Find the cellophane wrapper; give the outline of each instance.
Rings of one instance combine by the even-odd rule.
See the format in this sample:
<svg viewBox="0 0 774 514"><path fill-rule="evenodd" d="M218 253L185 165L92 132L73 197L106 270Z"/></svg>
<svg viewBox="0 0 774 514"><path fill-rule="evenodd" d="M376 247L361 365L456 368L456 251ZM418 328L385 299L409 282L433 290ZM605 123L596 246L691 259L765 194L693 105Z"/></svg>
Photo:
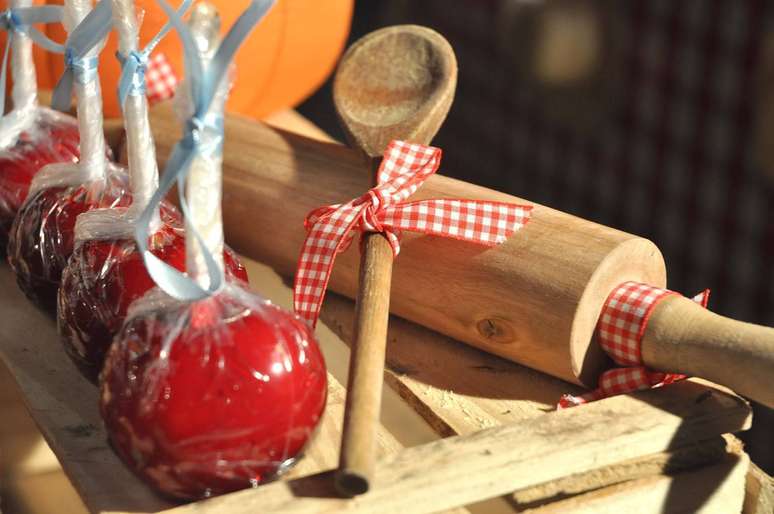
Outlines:
<svg viewBox="0 0 774 514"><path fill-rule="evenodd" d="M59 331L66 351L86 377L95 381L114 336L120 329L131 303L138 299L155 286L147 271L134 239L135 218L131 210L123 208L91 210L78 218L75 233L75 249L63 272L59 289L57 312ZM181 216L172 204L163 201L160 207L160 216L149 242L149 249L157 257L181 271L185 270L186 255L184 230ZM223 257L227 279L247 283L247 272L231 249L225 247Z"/></svg>
<svg viewBox="0 0 774 514"><path fill-rule="evenodd" d="M327 377L323 357L307 323L234 283L228 283L219 293L195 302L179 302L155 288L132 305L125 324L112 345L101 375L101 412L115 450L126 463L157 490L176 498L200 498L257 485L280 475L301 456L322 416L327 394Z"/></svg>
<svg viewBox="0 0 774 514"><path fill-rule="evenodd" d="M38 171L49 163L75 163L80 155L78 145L78 122L71 116L35 104L22 109L16 109L5 115L0 123L0 246L4 252L8 241L8 234L16 214L26 198L33 178Z"/></svg>
<svg viewBox="0 0 774 514"><path fill-rule="evenodd" d="M56 297L62 273L74 248L74 229L78 215L96 208L125 207L132 203L128 188L128 179L123 167L108 162L106 178L82 181L85 177L82 168L76 165L48 165L47 170L52 172L50 183L38 183L39 187L32 192L17 214L11 229L8 247L8 261L16 276L18 285L28 298L52 312L56 309Z"/></svg>
<svg viewBox="0 0 774 514"><path fill-rule="evenodd" d="M13 78L12 99L14 109L0 118L0 253L5 250L11 224L18 210L26 198L33 176L46 164L58 162L75 162L79 155L79 135L77 123L73 117L38 105L37 96L37 83L32 51L32 41L24 32L7 33L13 40L11 63L11 74ZM28 7L32 2L13 2L13 7Z"/></svg>
<svg viewBox="0 0 774 514"><path fill-rule="evenodd" d="M93 80L85 84L75 81L74 88L77 100L81 155L78 162L48 164L37 172L31 184L27 198L19 210L9 233L8 259L21 289L32 301L53 312L56 307L56 294L62 271L73 250L75 222L79 214L97 208L127 206L131 201L125 169L108 161L109 151L104 138L101 95L99 80Z"/></svg>

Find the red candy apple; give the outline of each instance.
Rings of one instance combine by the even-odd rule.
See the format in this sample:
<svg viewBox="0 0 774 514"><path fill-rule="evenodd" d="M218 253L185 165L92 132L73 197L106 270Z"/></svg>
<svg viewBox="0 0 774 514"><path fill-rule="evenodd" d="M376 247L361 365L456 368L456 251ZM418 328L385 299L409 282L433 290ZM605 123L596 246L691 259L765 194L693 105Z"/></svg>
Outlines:
<svg viewBox="0 0 774 514"><path fill-rule="evenodd" d="M127 191L127 178L122 170L112 166L105 181L99 180L75 186L49 188L40 190L21 207L11 228L8 246L8 261L16 276L20 288L33 301L53 312L56 307L56 298L62 272L73 250L75 221L78 215L91 209L126 206L131 202L131 196Z"/></svg>
<svg viewBox="0 0 774 514"><path fill-rule="evenodd" d="M22 132L14 144L0 151L0 252L4 252L7 244L10 228L16 214L26 198L33 176L46 164L60 162L76 162L79 155L79 133L76 121L65 118L59 119L46 115L47 111L40 111L33 126Z"/></svg>
<svg viewBox="0 0 774 514"><path fill-rule="evenodd" d="M88 378L95 381L114 336L120 330L130 304L155 286L145 267L142 257L132 239L115 240L87 240L77 246L63 273L58 298L58 326L66 351ZM162 224L149 240L149 248L155 256L181 271L185 270L186 255L184 230L178 213L171 205L163 203L160 209ZM247 272L230 249L226 248L224 252L224 261L227 279L247 282Z"/></svg>
<svg viewBox="0 0 774 514"><path fill-rule="evenodd" d="M132 306L127 321L110 349L101 376L101 412L115 450L138 475L165 494L180 498L200 498L257 485L279 474L298 458L317 426L326 402L327 378L323 358L309 326L297 317L255 296L232 283L224 291L206 299L189 303L145 297Z"/></svg>

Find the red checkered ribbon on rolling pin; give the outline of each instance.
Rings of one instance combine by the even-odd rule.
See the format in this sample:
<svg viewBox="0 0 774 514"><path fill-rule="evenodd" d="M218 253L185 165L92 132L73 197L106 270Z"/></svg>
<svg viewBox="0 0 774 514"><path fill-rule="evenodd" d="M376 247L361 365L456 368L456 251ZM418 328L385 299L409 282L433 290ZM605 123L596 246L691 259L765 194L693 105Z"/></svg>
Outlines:
<svg viewBox="0 0 774 514"><path fill-rule="evenodd" d="M157 53L148 60L147 68L145 73L146 83L146 93L150 104L165 100L174 96L178 83L178 79L167 59L163 53Z"/></svg>
<svg viewBox="0 0 774 514"><path fill-rule="evenodd" d="M601 375L597 390L578 396L564 395L556 406L560 409L570 407L607 397L667 385L686 377L682 375L652 371L643 366L641 354L641 341L651 314L658 303L665 298L679 293L631 281L619 285L608 297L598 322L597 329L600 345L615 363L623 367L608 370ZM706 308L709 297L709 290L705 290L692 299Z"/></svg>
<svg viewBox="0 0 774 514"><path fill-rule="evenodd" d="M396 257L400 251L399 236L403 230L457 239L487 246L496 246L528 222L532 206L486 201L458 199L439 199L404 202L440 167L441 149L398 141L393 141L386 150L377 175L377 185L360 197L345 204L337 204L316 209L307 215L305 226L308 233L300 255L294 286L294 306L297 314L315 326L317 320L336 254L345 251L350 244L355 232L379 232L385 235Z"/></svg>

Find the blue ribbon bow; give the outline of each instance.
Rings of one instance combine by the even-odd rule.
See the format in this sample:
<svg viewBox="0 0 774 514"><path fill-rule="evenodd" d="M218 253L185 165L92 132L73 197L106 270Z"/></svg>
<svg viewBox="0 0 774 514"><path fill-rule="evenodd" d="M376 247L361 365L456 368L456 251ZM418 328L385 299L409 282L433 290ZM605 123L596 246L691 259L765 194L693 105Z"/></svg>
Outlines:
<svg viewBox="0 0 774 514"><path fill-rule="evenodd" d="M0 12L0 28L8 33L2 61L0 68L0 112L5 106L5 100L7 76L7 67L13 39L12 32L22 32L26 34L36 43L42 47L51 51L60 52L63 47L46 36L32 25L38 23L46 24L59 22L62 20L64 11L62 6L40 6L36 7L12 8Z"/></svg>
<svg viewBox="0 0 774 514"><path fill-rule="evenodd" d="M190 211L184 195L187 174L194 159L200 155L213 155L221 151L221 145L203 145L204 131L215 131L221 135L223 131L223 117L208 112L220 84L228 74L228 68L237 49L255 26L265 15L274 4L274 0L254 0L236 21L223 40L214 56L205 69L192 35L179 16L164 0L158 2L166 12L173 27L178 31L183 44L187 78L191 92L191 99L194 107L192 115L185 125L182 138L175 146L168 160L158 188L138 220L135 232L135 239L149 273L159 287L172 297L185 301L195 301L211 295L220 289L224 281L223 273L212 254L207 248L200 234L192 227L185 237L195 237L203 252L209 279L209 286L205 289L188 277L152 254L148 247L151 225L156 211L173 184L177 182L181 209L185 218L190 219Z"/></svg>
<svg viewBox="0 0 774 514"><path fill-rule="evenodd" d="M97 73L98 57L87 57L88 53L106 37L112 25L112 5L110 0L100 0L94 8L68 36L63 48L65 59L65 70L54 90L51 104L52 108L63 112L68 110L71 103L74 80L83 85L97 79Z"/></svg>
<svg viewBox="0 0 774 514"><path fill-rule="evenodd" d="M130 52L128 56L123 55L117 52L116 56L122 65L122 69L118 85L118 89L119 105L123 108L125 101L129 95L144 95L146 91L145 74L149 57L151 53L172 27L171 23L167 22L151 41L146 46L143 50ZM181 15L187 11L193 0L183 0L178 10L178 14Z"/></svg>

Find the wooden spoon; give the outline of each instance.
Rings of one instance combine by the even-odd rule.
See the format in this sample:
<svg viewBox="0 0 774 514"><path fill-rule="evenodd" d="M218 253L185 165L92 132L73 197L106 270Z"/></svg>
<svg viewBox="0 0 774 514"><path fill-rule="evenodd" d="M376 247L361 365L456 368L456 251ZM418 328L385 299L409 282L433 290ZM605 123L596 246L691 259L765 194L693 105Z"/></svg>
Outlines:
<svg viewBox="0 0 774 514"><path fill-rule="evenodd" d="M426 145L430 142L445 119L454 97L457 77L456 58L450 45L441 35L428 28L404 24L379 30L359 39L344 55L337 70L333 85L333 99L340 122L351 144L361 150L369 160L374 179L384 152L391 141L397 139ZM386 238L378 233L365 234L361 259L359 283L347 392L339 471L336 476L336 487L341 494L349 496L366 493L374 467L375 453L375 435L380 413L393 255Z"/></svg>

